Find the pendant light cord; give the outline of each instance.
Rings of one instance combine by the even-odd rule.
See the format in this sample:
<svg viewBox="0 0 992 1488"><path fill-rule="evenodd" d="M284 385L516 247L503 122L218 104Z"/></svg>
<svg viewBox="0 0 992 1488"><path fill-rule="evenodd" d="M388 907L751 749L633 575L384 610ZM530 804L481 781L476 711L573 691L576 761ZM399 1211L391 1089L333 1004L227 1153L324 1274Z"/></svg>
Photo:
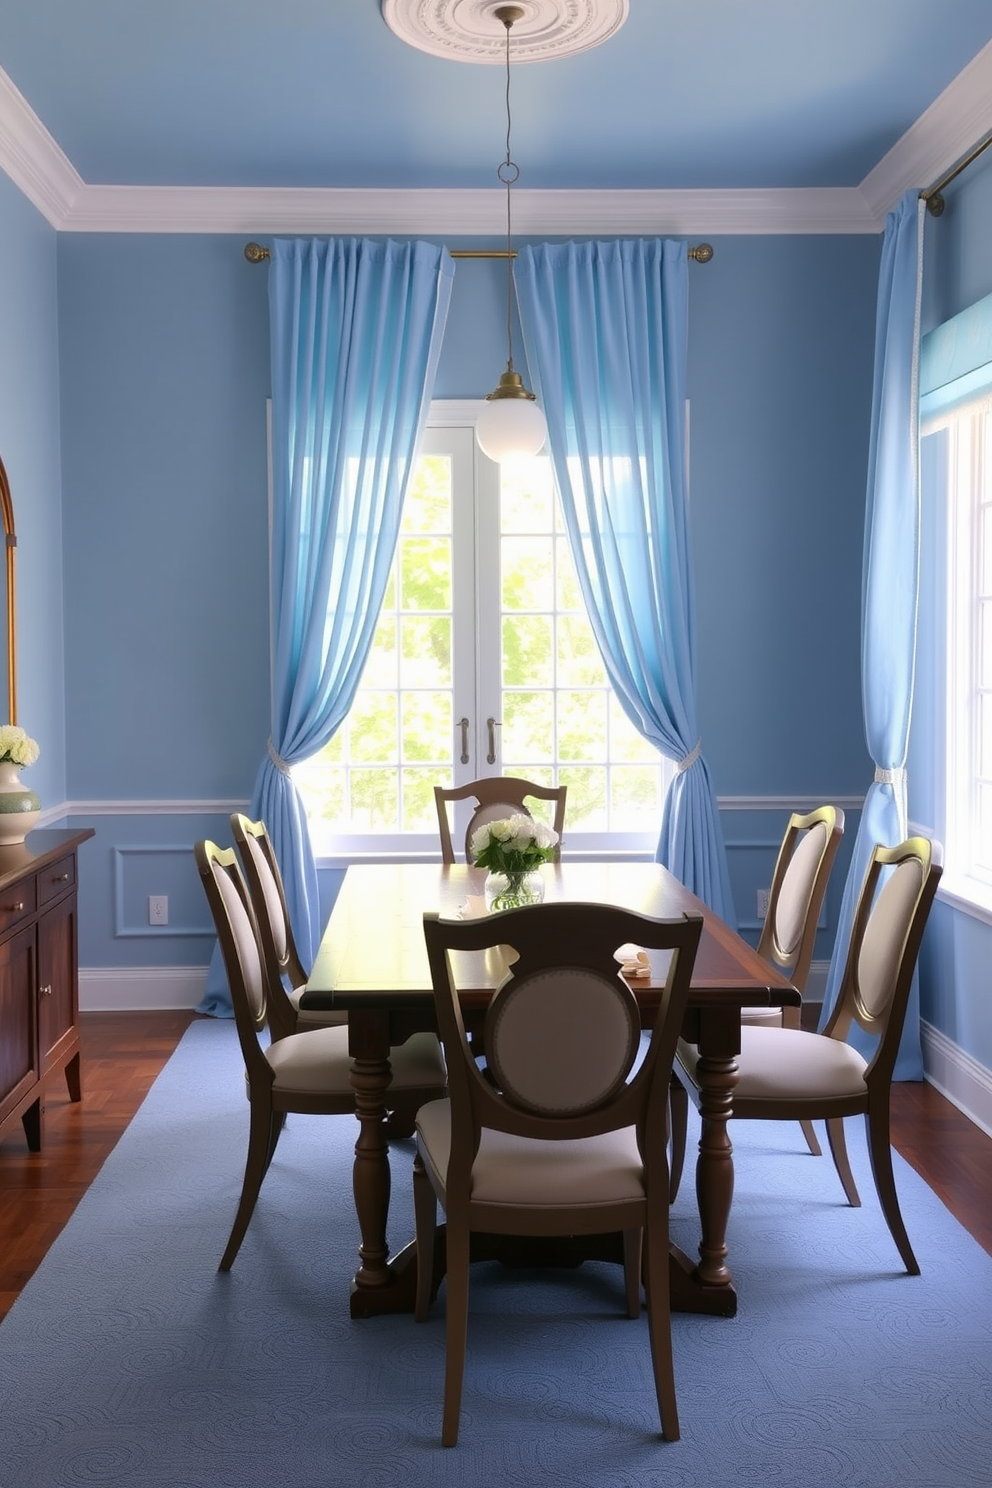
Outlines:
<svg viewBox="0 0 992 1488"><path fill-rule="evenodd" d="M507 340L507 370L513 372L512 343L512 312L513 262L511 254L511 190L519 175L519 169L511 157L510 59L510 33L513 22L512 18L503 18L506 34L505 71L506 147L506 157L497 169L497 176L506 187L506 230L507 276L506 330Z"/></svg>

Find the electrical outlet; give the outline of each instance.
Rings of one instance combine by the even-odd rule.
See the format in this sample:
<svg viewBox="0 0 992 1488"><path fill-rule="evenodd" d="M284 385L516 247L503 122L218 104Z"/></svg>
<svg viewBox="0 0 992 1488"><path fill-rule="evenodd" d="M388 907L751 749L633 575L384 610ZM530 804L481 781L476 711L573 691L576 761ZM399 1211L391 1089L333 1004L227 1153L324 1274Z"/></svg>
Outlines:
<svg viewBox="0 0 992 1488"><path fill-rule="evenodd" d="M768 910L769 893L769 889L758 889L757 894L757 913L758 919L762 921L766 918Z"/></svg>
<svg viewBox="0 0 992 1488"><path fill-rule="evenodd" d="M157 926L167 925L169 921L168 897L164 895L151 895L148 901L148 920L150 925Z"/></svg>

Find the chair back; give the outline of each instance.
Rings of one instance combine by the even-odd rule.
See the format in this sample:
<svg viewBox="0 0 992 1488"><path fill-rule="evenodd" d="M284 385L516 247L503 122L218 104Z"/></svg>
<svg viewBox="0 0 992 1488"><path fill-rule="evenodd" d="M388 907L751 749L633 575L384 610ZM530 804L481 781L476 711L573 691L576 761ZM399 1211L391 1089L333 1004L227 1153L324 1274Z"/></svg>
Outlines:
<svg viewBox="0 0 992 1488"><path fill-rule="evenodd" d="M438 1021L448 1065L452 1142L447 1184L466 1191L483 1127L552 1140L583 1138L634 1125L646 1163L660 1164L667 1196L667 1090L702 926L701 915L666 921L601 904L551 902L470 921L445 921L427 913L424 923ZM457 988L478 976L478 958L499 956L507 971L486 1013L485 1044L491 1079L482 1076L466 1039ZM653 985L661 982L651 1040L644 1058L631 1076L640 1047L641 1018L636 999L622 975L615 952L629 941L648 949L654 970Z"/></svg>
<svg viewBox="0 0 992 1488"><path fill-rule="evenodd" d="M203 840L194 845L194 855L214 922L224 961L244 1060L250 1083L260 1077L272 1080L271 1070L264 1056L259 1036L267 1021L268 984L249 896L234 850L219 848L213 841Z"/></svg>
<svg viewBox="0 0 992 1488"><path fill-rule="evenodd" d="M467 826L464 844L465 860L471 862L470 842L475 831L486 823L521 813L534 816L526 803L527 798L554 802L553 828L559 837L553 860L559 861L564 819L567 786L548 787L518 777L502 776L483 778L455 788L434 787L434 793L437 812L442 862L455 863L455 855L446 803L474 798L477 804Z"/></svg>
<svg viewBox="0 0 992 1488"><path fill-rule="evenodd" d="M230 827L240 857L263 953L270 989L268 1014L273 1037L282 1038L297 1031L297 1013L285 993L303 986L308 974L301 961L293 935L284 885L265 823L252 821L240 813L231 813Z"/></svg>
<svg viewBox="0 0 992 1488"><path fill-rule="evenodd" d="M827 804L806 815L794 814L789 819L775 866L765 919L757 949L759 954L786 974L800 992L804 992L812 959L818 921L830 874L844 830L844 811Z"/></svg>
<svg viewBox="0 0 992 1488"><path fill-rule="evenodd" d="M874 847L855 913L845 968L835 1008L823 1032L844 1040L853 1022L879 1040L865 1077L868 1084L890 1078L895 1063L913 976L923 934L942 871L942 851L939 843L915 836L892 848Z"/></svg>

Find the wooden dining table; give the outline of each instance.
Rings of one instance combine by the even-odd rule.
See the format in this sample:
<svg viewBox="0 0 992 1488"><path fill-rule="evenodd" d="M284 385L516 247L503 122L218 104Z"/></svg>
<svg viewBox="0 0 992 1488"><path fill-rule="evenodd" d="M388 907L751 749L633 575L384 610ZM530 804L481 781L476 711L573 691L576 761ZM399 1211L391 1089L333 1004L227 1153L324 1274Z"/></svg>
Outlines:
<svg viewBox="0 0 992 1488"><path fill-rule="evenodd" d="M387 1238L391 1184L387 1121L390 1049L417 1031L436 1029L432 987L423 932L424 911L454 918L481 908L485 872L465 864L405 863L349 866L327 925L301 1003L308 1010L347 1010L358 1131L352 1180L361 1241L350 1301L352 1317L412 1310L416 1272L415 1241L391 1258ZM671 1246L672 1308L732 1316L738 1302L728 1261L727 1232L733 1193L733 1158L727 1123L732 1111L742 1007L800 1005L799 992L659 863L566 861L544 867L547 900L608 903L664 919L700 913L703 925L682 1036L698 1045L701 1130L696 1167L700 1238L696 1259ZM507 967L497 951L464 958L455 972L466 1027L480 1026L486 1008ZM647 977L629 978L645 1027L650 1027L664 981L663 952Z"/></svg>

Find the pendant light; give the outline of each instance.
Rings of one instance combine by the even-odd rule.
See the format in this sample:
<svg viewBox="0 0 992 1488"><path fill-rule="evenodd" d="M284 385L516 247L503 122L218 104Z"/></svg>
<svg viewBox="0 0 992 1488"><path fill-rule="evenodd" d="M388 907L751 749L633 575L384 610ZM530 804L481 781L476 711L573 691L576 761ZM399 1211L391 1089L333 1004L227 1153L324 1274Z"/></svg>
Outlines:
<svg viewBox="0 0 992 1488"><path fill-rule="evenodd" d="M487 396L486 405L477 419L475 429L477 442L483 453L496 462L536 454L544 445L547 433L546 422L533 393L527 390L520 374L514 370L512 351L513 255L511 249L511 191L519 176L519 169L511 158L510 65L510 32L513 24L526 13L519 5L500 5L493 13L506 27L506 156L496 172L506 189L506 225L507 299L506 311L507 365L496 388Z"/></svg>

